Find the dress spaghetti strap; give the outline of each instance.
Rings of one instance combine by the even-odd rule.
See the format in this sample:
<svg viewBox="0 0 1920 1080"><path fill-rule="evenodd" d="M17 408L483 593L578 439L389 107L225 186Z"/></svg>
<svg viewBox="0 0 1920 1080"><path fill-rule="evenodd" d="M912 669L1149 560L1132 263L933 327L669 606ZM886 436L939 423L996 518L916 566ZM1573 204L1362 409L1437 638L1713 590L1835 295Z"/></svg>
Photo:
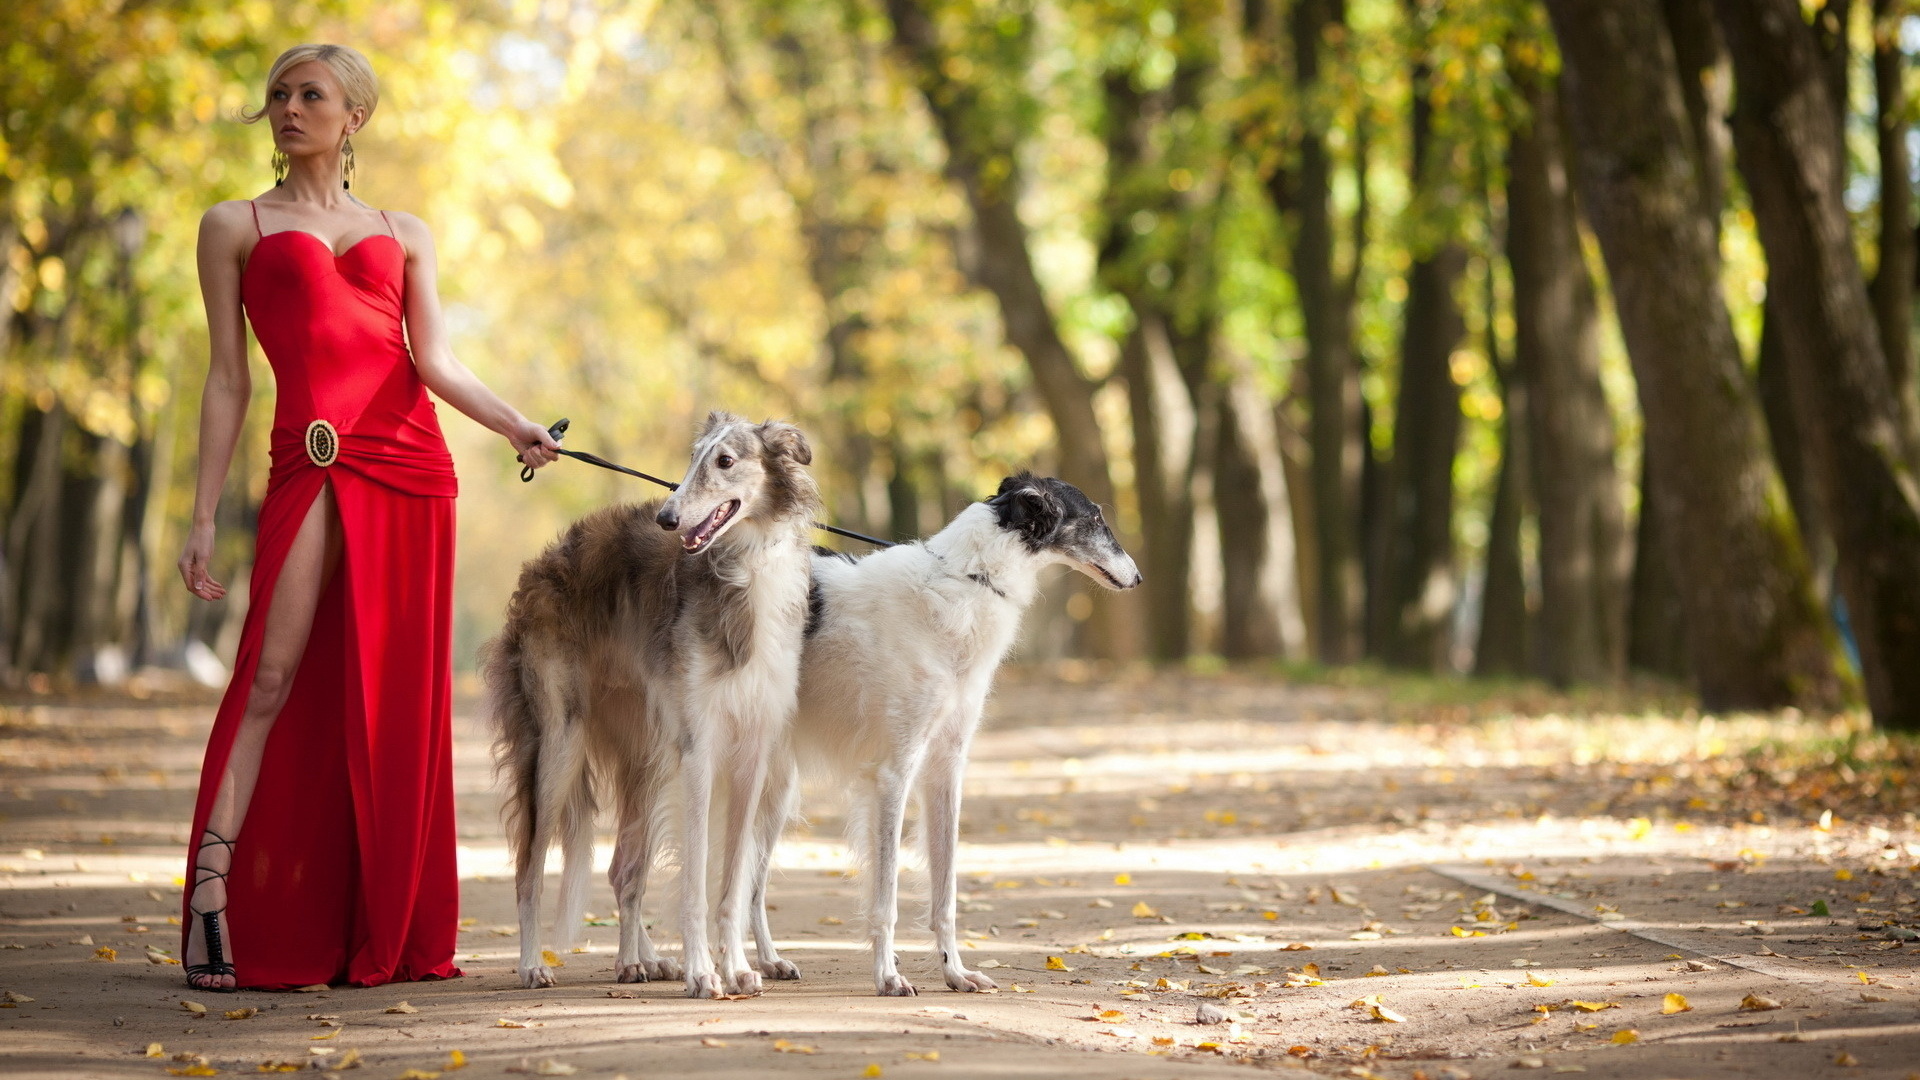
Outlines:
<svg viewBox="0 0 1920 1080"><path fill-rule="evenodd" d="M249 200L249 204L252 211L253 218L256 228L257 238L264 238L264 233L262 232L258 218L257 203L253 200Z"/></svg>
<svg viewBox="0 0 1920 1080"><path fill-rule="evenodd" d="M389 235L397 240L397 234L394 230L386 211L383 209L379 211L388 229Z"/></svg>

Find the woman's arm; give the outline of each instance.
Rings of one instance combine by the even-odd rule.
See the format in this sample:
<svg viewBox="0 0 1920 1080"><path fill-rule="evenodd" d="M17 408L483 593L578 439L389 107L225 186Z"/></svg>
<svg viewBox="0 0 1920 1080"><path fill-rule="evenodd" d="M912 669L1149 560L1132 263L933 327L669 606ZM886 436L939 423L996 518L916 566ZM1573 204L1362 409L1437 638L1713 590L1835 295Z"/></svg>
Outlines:
<svg viewBox="0 0 1920 1080"><path fill-rule="evenodd" d="M416 368L428 390L477 422L508 439L523 462L537 468L558 459L558 445L543 426L526 418L492 391L452 354L437 293L437 257L430 231L416 216L402 213L392 213L397 232L408 254L406 285L406 329Z"/></svg>
<svg viewBox="0 0 1920 1080"><path fill-rule="evenodd" d="M250 401L251 385L247 360L246 331L240 295L244 222L238 203L222 203L208 210L201 222L197 246L198 275L209 329L210 359L201 405L195 497L188 539L178 565L189 591L208 601L220 599L227 589L207 574L214 544L215 513Z"/></svg>

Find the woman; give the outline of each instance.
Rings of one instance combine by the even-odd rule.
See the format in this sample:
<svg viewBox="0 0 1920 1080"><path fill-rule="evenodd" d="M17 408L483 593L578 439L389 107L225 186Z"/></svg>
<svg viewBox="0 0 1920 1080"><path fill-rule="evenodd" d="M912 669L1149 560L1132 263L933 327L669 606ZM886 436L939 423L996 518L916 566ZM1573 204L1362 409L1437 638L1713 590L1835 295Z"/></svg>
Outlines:
<svg viewBox="0 0 1920 1080"><path fill-rule="evenodd" d="M267 119L274 131L276 186L254 200L219 203L201 221L197 261L211 338L211 361L203 400L193 523L179 567L189 591L210 602L226 592L209 574L215 510L250 397L245 328L249 320L274 372L277 392L267 493L261 508L248 611L231 683L220 706L203 765L183 917L183 955L190 986L209 991L452 977L458 905L449 743L450 639L455 477L427 390L506 439L535 468L556 459L552 437L489 391L452 355L437 298L435 249L427 228L412 215L375 210L351 195L352 137L373 113L379 92L369 62L351 47L303 44L279 56L267 78L267 103L245 120Z"/></svg>

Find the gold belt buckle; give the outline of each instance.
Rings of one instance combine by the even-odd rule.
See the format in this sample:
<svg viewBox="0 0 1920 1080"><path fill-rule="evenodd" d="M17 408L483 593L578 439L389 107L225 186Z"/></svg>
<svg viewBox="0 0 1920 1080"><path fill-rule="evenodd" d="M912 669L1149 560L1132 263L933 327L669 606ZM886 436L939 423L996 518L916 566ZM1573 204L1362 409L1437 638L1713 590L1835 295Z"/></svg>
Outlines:
<svg viewBox="0 0 1920 1080"><path fill-rule="evenodd" d="M306 453L314 465L321 467L331 466L338 459L339 449L339 438L338 433L331 423L323 419L315 419L307 427L304 440Z"/></svg>

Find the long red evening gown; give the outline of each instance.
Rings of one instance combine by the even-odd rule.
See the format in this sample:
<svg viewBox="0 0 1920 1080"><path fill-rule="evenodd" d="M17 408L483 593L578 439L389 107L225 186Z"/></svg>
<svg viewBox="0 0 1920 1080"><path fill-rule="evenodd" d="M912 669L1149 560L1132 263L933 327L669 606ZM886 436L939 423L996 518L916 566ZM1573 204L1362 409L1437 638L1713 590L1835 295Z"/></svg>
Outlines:
<svg viewBox="0 0 1920 1080"><path fill-rule="evenodd" d="M241 987L283 988L342 981L359 985L454 976L458 902L450 744L451 630L455 477L434 409L413 364L403 333L406 255L390 230L365 238L337 257L316 235L289 229L261 235L241 272L242 303L277 381L268 488L261 508L247 614L231 682L220 705L203 764L192 843L199 843L250 693L275 585L295 534L323 485L332 484L344 541L339 567L321 600L290 696L268 738L257 784L238 835L228 882L227 953ZM189 852L187 900L191 903L194 852ZM316 421L326 421L338 436L329 440Z"/></svg>

